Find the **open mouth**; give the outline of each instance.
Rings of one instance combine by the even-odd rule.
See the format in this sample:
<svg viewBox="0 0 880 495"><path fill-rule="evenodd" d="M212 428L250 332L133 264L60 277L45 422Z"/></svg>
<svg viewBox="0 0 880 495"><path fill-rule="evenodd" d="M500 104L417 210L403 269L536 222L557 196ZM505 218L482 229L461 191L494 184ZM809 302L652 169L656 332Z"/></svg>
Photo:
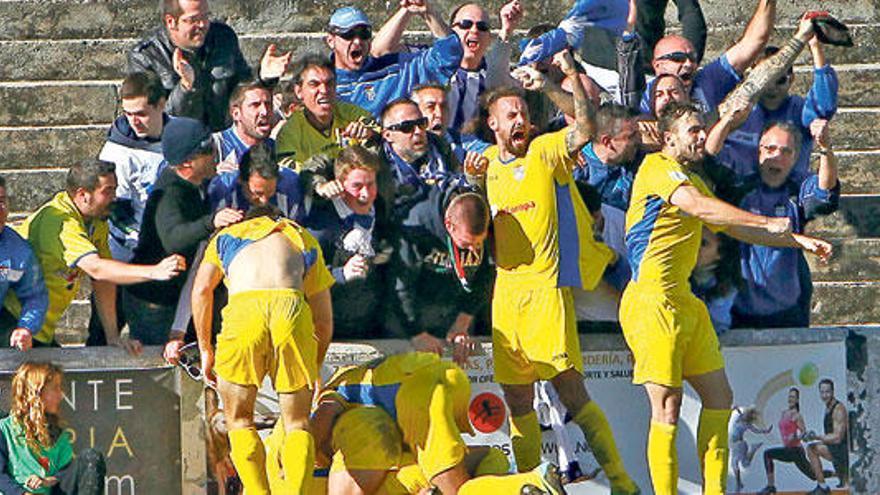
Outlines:
<svg viewBox="0 0 880 495"><path fill-rule="evenodd" d="M479 39L469 38L465 40L465 44L468 49L472 51L476 51L479 47Z"/></svg>
<svg viewBox="0 0 880 495"><path fill-rule="evenodd" d="M431 127L428 129L434 132L441 132L443 129L443 127L441 123L437 123Z"/></svg>
<svg viewBox="0 0 880 495"><path fill-rule="evenodd" d="M685 83L690 82L693 78L693 74L694 73L687 72L679 74L679 78Z"/></svg>
<svg viewBox="0 0 880 495"><path fill-rule="evenodd" d="M326 97L319 97L316 101L317 105L322 108L326 109L330 108L332 103L330 99Z"/></svg>
<svg viewBox="0 0 880 495"><path fill-rule="evenodd" d="M527 136L525 130L521 129L517 129L512 132L511 137L511 143L516 147L518 147L525 144Z"/></svg>
<svg viewBox="0 0 880 495"><path fill-rule="evenodd" d="M352 60L356 62L360 62L363 60L364 56L364 51L361 49L355 49L350 52L350 56Z"/></svg>

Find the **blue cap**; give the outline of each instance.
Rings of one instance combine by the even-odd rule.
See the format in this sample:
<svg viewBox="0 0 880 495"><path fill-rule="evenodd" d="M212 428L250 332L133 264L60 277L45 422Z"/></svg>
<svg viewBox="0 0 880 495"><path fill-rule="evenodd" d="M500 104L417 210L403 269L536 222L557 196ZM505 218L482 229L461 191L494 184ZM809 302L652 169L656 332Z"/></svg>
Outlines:
<svg viewBox="0 0 880 495"><path fill-rule="evenodd" d="M212 141L210 129L203 123L197 120L185 117L174 117L164 127L161 140L163 153L165 160L169 166L177 166L189 160L197 154L211 152Z"/></svg>
<svg viewBox="0 0 880 495"><path fill-rule="evenodd" d="M345 6L337 9L332 15L329 22L329 26L331 30L346 31L356 26L361 25L371 26L369 19L365 13L358 8L350 6Z"/></svg>

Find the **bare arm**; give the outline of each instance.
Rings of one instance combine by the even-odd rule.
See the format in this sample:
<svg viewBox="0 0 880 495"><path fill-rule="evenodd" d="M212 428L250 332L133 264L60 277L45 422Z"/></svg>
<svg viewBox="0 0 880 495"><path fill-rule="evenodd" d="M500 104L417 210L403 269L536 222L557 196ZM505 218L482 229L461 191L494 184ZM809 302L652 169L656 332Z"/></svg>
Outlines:
<svg viewBox="0 0 880 495"><path fill-rule="evenodd" d="M738 226L749 227L766 231L784 232L789 224L788 218L772 218L750 213L727 203L716 198L704 195L694 186L687 184L683 184L674 191L670 199L671 203L687 213L698 218L706 223L719 226Z"/></svg>
<svg viewBox="0 0 880 495"><path fill-rule="evenodd" d="M374 35L371 46L371 55L375 57L397 52L401 50L401 39L405 29L412 14L404 7L400 7Z"/></svg>
<svg viewBox="0 0 880 495"><path fill-rule="evenodd" d="M209 263L204 263L199 266L194 283L191 302L192 306L193 318L199 349L202 354L209 353L213 356L213 347L211 341L212 328L214 291L222 279L222 271L214 265Z"/></svg>
<svg viewBox="0 0 880 495"><path fill-rule="evenodd" d="M750 66L759 55L769 40L775 20L776 12L776 0L759 0L758 5L742 37L726 53L727 60L736 71L741 74Z"/></svg>
<svg viewBox="0 0 880 495"><path fill-rule="evenodd" d="M318 367L322 364L332 338L333 330L333 316L331 296L329 288L307 297L307 300L312 312L318 346Z"/></svg>
<svg viewBox="0 0 880 495"><path fill-rule="evenodd" d="M595 116L596 108L588 96L576 69L570 51L565 51L562 55L562 70L572 81L573 98L575 123L570 127L566 137L566 143L569 154L574 157L585 144L591 140L595 133Z"/></svg>
<svg viewBox="0 0 880 495"><path fill-rule="evenodd" d="M77 266L89 275L93 280L110 282L120 285L128 285L142 282L168 280L178 275L181 270L185 269L185 259L179 255L170 255L155 265L142 265L130 264L106 258L101 258L96 252L85 256L77 262Z"/></svg>
<svg viewBox="0 0 880 495"><path fill-rule="evenodd" d="M706 153L716 156L722 151L725 141L731 132L741 126L748 117L752 109L752 105L748 99L737 99L730 102L730 106L726 108L726 112L721 114L719 119L710 129L707 136L705 146Z"/></svg>
<svg viewBox="0 0 880 495"><path fill-rule="evenodd" d="M810 126L810 130L816 145L816 152L820 154L818 173L818 184L820 188L827 191L837 186L838 180L838 166L836 157L834 154L830 137L830 128L829 121L825 119L815 119Z"/></svg>
<svg viewBox="0 0 880 495"><path fill-rule="evenodd" d="M819 436L819 440L826 444L836 444L843 441L846 433L848 419L845 407L842 403L838 403L832 414L833 430L830 434Z"/></svg>

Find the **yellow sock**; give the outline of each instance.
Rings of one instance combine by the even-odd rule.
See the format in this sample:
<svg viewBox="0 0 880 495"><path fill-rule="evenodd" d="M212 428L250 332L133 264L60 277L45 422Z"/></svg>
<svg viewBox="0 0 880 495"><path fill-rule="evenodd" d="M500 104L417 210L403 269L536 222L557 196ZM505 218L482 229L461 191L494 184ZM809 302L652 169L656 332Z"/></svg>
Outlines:
<svg viewBox="0 0 880 495"><path fill-rule="evenodd" d="M727 409L722 410L703 408L700 415L697 437L697 448L703 470L704 486L703 493L709 495L722 495L725 491L727 482L729 449L728 444L728 427L731 411Z"/></svg>
<svg viewBox="0 0 880 495"><path fill-rule="evenodd" d="M524 486L528 485L532 485L538 488L543 488L543 481L540 475L534 471L530 471L525 473L497 476L483 476L469 480L460 487L458 493L460 495L483 495L488 493L507 494L519 494Z"/></svg>
<svg viewBox="0 0 880 495"><path fill-rule="evenodd" d="M647 453L649 468L655 495L677 495L678 467L677 451L675 445L677 426L651 420L648 438Z"/></svg>
<svg viewBox="0 0 880 495"><path fill-rule="evenodd" d="M517 470L522 473L533 469L539 465L541 461L541 440L542 438L536 412L533 411L521 416L510 416L511 442L517 466Z"/></svg>
<svg viewBox="0 0 880 495"><path fill-rule="evenodd" d="M394 477L397 483L385 483L393 485L398 484L405 489L407 493L417 493L423 489L428 488L430 484L418 464L409 464L401 467ZM386 478L386 482L393 476L390 472Z"/></svg>
<svg viewBox="0 0 880 495"><path fill-rule="evenodd" d="M286 433L281 453L282 465L284 470L285 486L290 494L304 494L308 492L311 485L315 460L315 450L314 439L308 431L302 430L293 430Z"/></svg>
<svg viewBox="0 0 880 495"><path fill-rule="evenodd" d="M574 417L574 421L579 425L587 442L598 462L603 469L610 482L613 493L638 493L638 488L627 473L617 448L611 428L603 411L594 401L588 401Z"/></svg>
<svg viewBox="0 0 880 495"><path fill-rule="evenodd" d="M230 456L248 495L269 495L270 491L266 471L266 455L264 446L255 428L229 430L228 435L230 446Z"/></svg>

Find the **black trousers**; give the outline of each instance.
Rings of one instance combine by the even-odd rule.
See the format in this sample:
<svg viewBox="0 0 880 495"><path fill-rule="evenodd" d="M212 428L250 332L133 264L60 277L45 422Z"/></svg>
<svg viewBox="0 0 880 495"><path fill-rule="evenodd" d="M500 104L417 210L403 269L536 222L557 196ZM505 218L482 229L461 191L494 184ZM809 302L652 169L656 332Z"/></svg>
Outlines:
<svg viewBox="0 0 880 495"><path fill-rule="evenodd" d="M106 468L104 456L99 452L93 449L85 449L79 453L76 458L56 475L60 482L52 490L52 495L100 495L104 493Z"/></svg>
<svg viewBox="0 0 880 495"><path fill-rule="evenodd" d="M636 30L643 39L646 49L645 54L647 65L650 65L650 60L653 56L653 49L659 39L665 36L666 25L664 16L669 0L637 0L637 21ZM682 25L682 34L693 44L700 61L704 54L707 35L707 29L704 17L698 0L673 0L678 10L678 18Z"/></svg>

